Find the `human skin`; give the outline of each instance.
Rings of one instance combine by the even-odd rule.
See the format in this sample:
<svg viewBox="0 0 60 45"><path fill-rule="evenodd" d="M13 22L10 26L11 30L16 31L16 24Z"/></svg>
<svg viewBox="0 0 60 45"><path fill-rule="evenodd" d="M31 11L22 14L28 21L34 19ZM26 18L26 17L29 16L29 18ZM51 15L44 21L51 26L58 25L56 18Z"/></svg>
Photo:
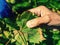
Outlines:
<svg viewBox="0 0 60 45"><path fill-rule="evenodd" d="M38 7L27 10L37 15L39 17L31 20L30 20L26 23L27 27L32 28L40 25L41 24L46 24L50 26L60 26L60 15L55 12L53 12L46 7L44 6L38 6Z"/></svg>

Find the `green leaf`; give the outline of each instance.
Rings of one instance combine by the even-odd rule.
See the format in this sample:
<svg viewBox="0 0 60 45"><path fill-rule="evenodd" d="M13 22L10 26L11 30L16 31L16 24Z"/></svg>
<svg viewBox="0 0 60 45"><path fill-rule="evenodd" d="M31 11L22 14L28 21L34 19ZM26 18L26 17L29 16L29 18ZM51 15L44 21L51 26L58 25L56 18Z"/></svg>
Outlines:
<svg viewBox="0 0 60 45"><path fill-rule="evenodd" d="M17 21L16 21L19 26L22 26L23 29L25 25L26 27L26 23L27 21L32 19L36 17L33 15L31 14L33 13L27 12L23 12L20 17L20 19L19 17Z"/></svg>
<svg viewBox="0 0 60 45"><path fill-rule="evenodd" d="M14 4L15 2L15 0L5 0L9 3Z"/></svg>
<svg viewBox="0 0 60 45"><path fill-rule="evenodd" d="M19 26L20 26L21 30L20 31L24 33L27 33L28 37L28 39L27 40L32 43L38 43L43 40L40 39L40 34L38 33L38 29L40 28L29 28L26 26L26 22L32 19L38 17L34 15L31 14L33 13L27 12L23 12L21 16L20 15L20 19L19 17L17 21L16 21ZM36 40L36 38L37 38L37 39Z"/></svg>
<svg viewBox="0 0 60 45"><path fill-rule="evenodd" d="M43 3L48 2L48 0L39 0L39 2Z"/></svg>
<svg viewBox="0 0 60 45"><path fill-rule="evenodd" d="M30 3L28 2L24 2L22 3L18 3L13 6L12 9L13 10L15 11L21 8L26 8L30 6Z"/></svg>
<svg viewBox="0 0 60 45"><path fill-rule="evenodd" d="M7 28L8 26L10 31L14 29L17 29L18 31L19 28L16 23L15 20L12 20L8 18L4 18L3 20L6 25Z"/></svg>
<svg viewBox="0 0 60 45"><path fill-rule="evenodd" d="M39 43L40 41L40 34L36 31L32 31L30 35L29 33L29 42L35 43ZM33 28L33 30L34 30L34 29Z"/></svg>
<svg viewBox="0 0 60 45"><path fill-rule="evenodd" d="M11 43L15 42L16 40L12 38L11 41Z"/></svg>
<svg viewBox="0 0 60 45"><path fill-rule="evenodd" d="M57 44L55 45L60 45L60 39Z"/></svg>
<svg viewBox="0 0 60 45"><path fill-rule="evenodd" d="M19 44L20 45L24 45L22 44L27 45L27 41L25 40L26 38L27 36L25 34L25 38L24 40L24 36L21 34L20 33L22 32L18 33L16 36L15 34L16 45Z"/></svg>
<svg viewBox="0 0 60 45"><path fill-rule="evenodd" d="M0 43L0 45L5 45L1 43Z"/></svg>

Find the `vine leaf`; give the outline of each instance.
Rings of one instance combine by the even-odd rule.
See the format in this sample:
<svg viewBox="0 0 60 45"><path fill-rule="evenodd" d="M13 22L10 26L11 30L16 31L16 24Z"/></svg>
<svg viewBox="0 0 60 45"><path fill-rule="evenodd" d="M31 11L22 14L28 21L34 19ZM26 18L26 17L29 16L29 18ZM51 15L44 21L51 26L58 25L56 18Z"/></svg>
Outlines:
<svg viewBox="0 0 60 45"><path fill-rule="evenodd" d="M48 0L39 0L39 2L43 3L48 2Z"/></svg>
<svg viewBox="0 0 60 45"><path fill-rule="evenodd" d="M32 13L29 12L23 12L22 15L20 15L20 18L18 18L18 20L16 21L18 26L20 26L20 31L23 32L25 34L26 33L28 36L27 36L28 39L25 39L31 43L38 43L46 39L42 36L42 34L40 34L38 31L40 28L29 28L26 26L26 22L34 18L38 17L36 15L32 15ZM26 35L25 36L26 37ZM42 39L44 39L42 40ZM40 36L41 35L41 36Z"/></svg>

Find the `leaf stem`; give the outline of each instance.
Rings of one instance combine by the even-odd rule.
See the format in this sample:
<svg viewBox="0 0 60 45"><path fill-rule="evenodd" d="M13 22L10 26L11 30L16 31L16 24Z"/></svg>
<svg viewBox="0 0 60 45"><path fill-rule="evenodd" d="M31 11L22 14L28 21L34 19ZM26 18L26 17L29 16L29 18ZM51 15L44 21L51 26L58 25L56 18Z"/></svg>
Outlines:
<svg viewBox="0 0 60 45"><path fill-rule="evenodd" d="M10 38L6 43L5 45L8 45L11 40Z"/></svg>

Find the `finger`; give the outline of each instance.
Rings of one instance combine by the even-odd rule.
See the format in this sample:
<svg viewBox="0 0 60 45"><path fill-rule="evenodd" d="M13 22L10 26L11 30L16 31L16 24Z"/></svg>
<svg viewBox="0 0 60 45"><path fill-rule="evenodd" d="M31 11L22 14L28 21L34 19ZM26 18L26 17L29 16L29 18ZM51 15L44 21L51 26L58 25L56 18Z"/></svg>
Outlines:
<svg viewBox="0 0 60 45"><path fill-rule="evenodd" d="M40 11L41 15L41 17L47 15L51 15L52 13L52 11L48 9L48 8L44 6L40 6L41 13Z"/></svg>
<svg viewBox="0 0 60 45"><path fill-rule="evenodd" d="M33 12L31 13L38 15L36 16L41 16L40 13L41 15L39 7L37 7L35 8L30 9L27 11Z"/></svg>
<svg viewBox="0 0 60 45"><path fill-rule="evenodd" d="M27 10L37 15L38 16L43 16L48 15L52 13L52 11L50 11L47 7L43 6L38 6L38 7Z"/></svg>
<svg viewBox="0 0 60 45"><path fill-rule="evenodd" d="M42 16L44 17L39 17L31 20L26 23L27 27L32 28L44 23L48 23L50 20L49 16Z"/></svg>

